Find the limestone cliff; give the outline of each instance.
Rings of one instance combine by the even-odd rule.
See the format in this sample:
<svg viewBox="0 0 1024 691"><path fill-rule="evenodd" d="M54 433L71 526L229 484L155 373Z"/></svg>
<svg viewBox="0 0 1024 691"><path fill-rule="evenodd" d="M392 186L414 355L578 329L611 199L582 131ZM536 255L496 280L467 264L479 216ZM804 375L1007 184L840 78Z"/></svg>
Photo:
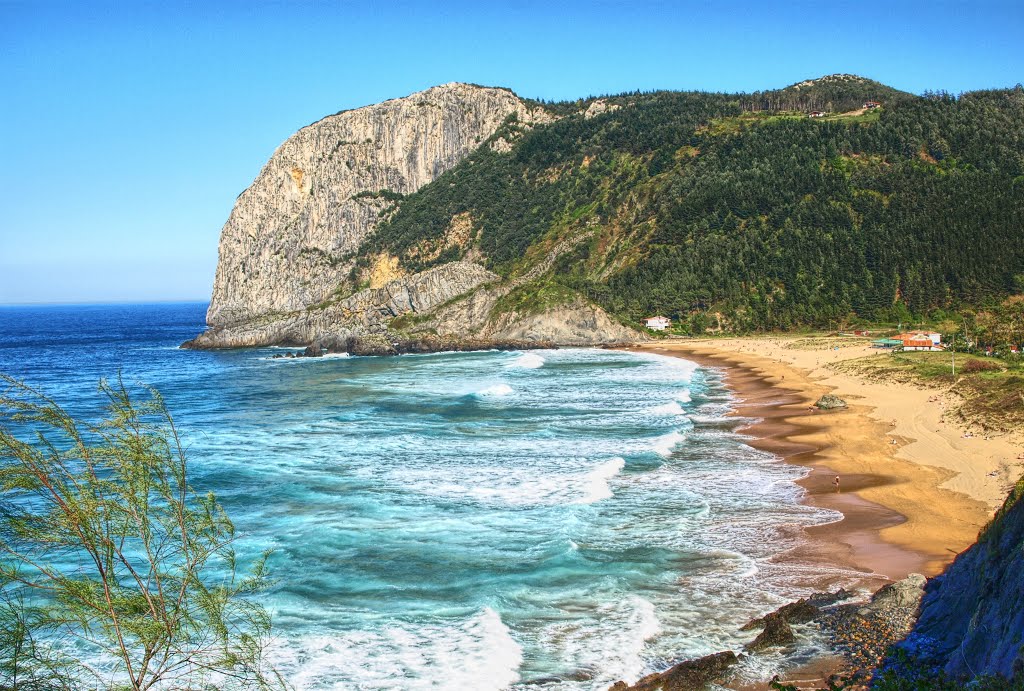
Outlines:
<svg viewBox="0 0 1024 691"><path fill-rule="evenodd" d="M303 345L317 343L333 349L353 350L357 340L376 339L386 345L389 339L387 324L396 317L411 313L426 312L497 277L480 266L463 262L453 262L415 275L388 282L377 288L367 288L341 300L287 313L272 313L223 329L210 329L189 343L189 347L204 348L259 346L270 344Z"/></svg>
<svg viewBox="0 0 1024 691"><path fill-rule="evenodd" d="M321 343L352 349L360 339L386 345L396 339L433 337L578 343L604 342L631 337L631 331L613 324L601 310L580 301L573 312L555 312L547 319L535 314L524 320L505 318L501 325L493 324L494 299L486 300L486 314L449 322L440 331L406 319L404 332L395 332L389 326L398 316L422 317L458 297L499 281L497 276L473 261L479 256L469 251L463 260L411 273L390 255L367 257L363 242L401 199L439 177L491 138L509 118L525 129L554 119L544 108L529 105L508 90L453 83L363 108L334 114L299 130L277 149L251 186L239 196L221 234L218 265L207 319L208 331L185 345L202 348ZM470 242L472 225L468 218L454 218L446 244L423 250L438 255L451 245ZM506 140L491 140L492 149L505 152L510 146ZM513 283L488 295L496 299L518 285Z"/></svg>
<svg viewBox="0 0 1024 691"><path fill-rule="evenodd" d="M390 201L379 193L409 194L438 177L491 136L510 114L527 123L545 117L542 111L531 110L510 91L450 83L402 98L330 116L300 130L277 149L251 186L240 195L221 235L217 272L207 320L210 327L232 326L272 312L291 312L323 301L343 282L351 267L351 259Z"/></svg>
<svg viewBox="0 0 1024 691"><path fill-rule="evenodd" d="M432 334L449 338L469 335L477 339L496 342L533 342L578 345L604 344L636 340L643 337L634 331L615 322L600 308L577 296L539 310L531 309L524 310L502 304L502 300L517 290L527 288L551 271L558 259L589 239L594 231L588 229L556 244L540 259L521 274L503 281L495 281L480 289L444 304L428 316L420 318L409 330L412 334Z"/></svg>

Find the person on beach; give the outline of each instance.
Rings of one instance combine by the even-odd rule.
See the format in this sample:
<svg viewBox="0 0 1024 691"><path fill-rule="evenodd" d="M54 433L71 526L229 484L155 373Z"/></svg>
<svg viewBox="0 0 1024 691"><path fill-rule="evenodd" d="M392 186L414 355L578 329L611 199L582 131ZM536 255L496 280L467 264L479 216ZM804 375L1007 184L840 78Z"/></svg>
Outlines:
<svg viewBox="0 0 1024 691"><path fill-rule="evenodd" d="M836 476L833 481L833 484L837 493L840 491L840 477Z"/></svg>

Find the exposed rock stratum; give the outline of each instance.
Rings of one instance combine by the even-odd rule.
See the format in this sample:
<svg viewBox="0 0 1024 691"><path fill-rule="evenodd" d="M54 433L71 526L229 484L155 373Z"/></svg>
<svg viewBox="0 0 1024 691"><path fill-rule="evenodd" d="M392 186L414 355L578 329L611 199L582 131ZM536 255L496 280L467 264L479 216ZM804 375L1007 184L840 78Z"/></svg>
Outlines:
<svg viewBox="0 0 1024 691"><path fill-rule="evenodd" d="M510 149L506 140L492 137L509 120L528 128L554 119L544 108L526 103L509 90L453 83L378 104L332 115L299 130L278 148L251 185L238 198L221 234L218 263L205 332L185 345L200 348L321 344L333 348L387 352L412 339L443 345L458 341L518 344L590 344L633 340L637 334L611 320L602 310L583 299L536 314L505 313L497 309L500 298L523 282L506 282L477 262L472 250L459 260L417 273L406 271L393 256L369 256L364 242L401 198L432 182L486 142L499 154ZM470 219L455 217L445 242L465 247L474 240ZM439 255L448 246L423 250ZM432 314L443 306L445 314Z"/></svg>

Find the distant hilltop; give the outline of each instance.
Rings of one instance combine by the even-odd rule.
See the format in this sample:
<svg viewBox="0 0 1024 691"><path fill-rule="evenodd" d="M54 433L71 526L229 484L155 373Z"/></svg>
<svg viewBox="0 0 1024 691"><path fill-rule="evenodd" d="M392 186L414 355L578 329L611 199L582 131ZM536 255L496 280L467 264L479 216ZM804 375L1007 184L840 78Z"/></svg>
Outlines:
<svg viewBox="0 0 1024 691"><path fill-rule="evenodd" d="M1020 88L920 98L859 76L838 74L752 94L638 92L553 103L523 99L507 89L455 83L330 116L301 129L278 148L249 188L239 196L221 234L218 265L205 332L186 345L202 348L291 344L372 353L490 345L598 344L643 338L642 317L660 313L694 333L777 329L842 322L853 317L904 317L950 307L993 303L1024 289L1023 170L1024 95Z"/></svg>

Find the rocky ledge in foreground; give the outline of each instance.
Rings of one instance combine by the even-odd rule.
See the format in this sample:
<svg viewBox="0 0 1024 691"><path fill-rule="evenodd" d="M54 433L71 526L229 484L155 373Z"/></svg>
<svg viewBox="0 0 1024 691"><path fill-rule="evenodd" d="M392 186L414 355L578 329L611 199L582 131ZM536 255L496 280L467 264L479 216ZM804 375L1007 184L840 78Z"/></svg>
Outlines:
<svg viewBox="0 0 1024 691"><path fill-rule="evenodd" d="M690 691L703 688L708 684L721 678L739 660L733 651L724 651L693 660L680 663L662 673L651 674L638 681L633 687L621 681L610 687L609 691Z"/></svg>
<svg viewBox="0 0 1024 691"><path fill-rule="evenodd" d="M786 605L745 625L741 631L762 630L738 655L733 651L725 651L678 663L664 672L648 675L632 686L620 680L608 691L697 691L713 684L729 683L733 666L747 656L756 655L768 650L781 650L784 654L795 647L800 635L793 629L794 625L809 624L826 636L832 650L845 662L840 675L851 679L867 678L877 666L888 648L905 637L914 623L926 580L921 574L911 574L908 578L881 588L865 603L842 604L854 595L843 589L832 593L819 593Z"/></svg>

